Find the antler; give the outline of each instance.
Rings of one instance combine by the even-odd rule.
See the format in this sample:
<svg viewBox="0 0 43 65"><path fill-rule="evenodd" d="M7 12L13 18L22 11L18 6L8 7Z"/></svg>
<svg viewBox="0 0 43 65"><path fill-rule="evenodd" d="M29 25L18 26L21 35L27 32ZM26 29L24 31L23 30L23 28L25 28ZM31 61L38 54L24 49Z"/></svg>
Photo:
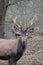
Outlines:
<svg viewBox="0 0 43 65"><path fill-rule="evenodd" d="M15 30L20 30L21 26L20 25L16 23L17 17L17 16L11 21L13 21Z"/></svg>
<svg viewBox="0 0 43 65"><path fill-rule="evenodd" d="M37 16L35 14L33 18L30 22L30 26L28 26L25 30L27 33L27 30L31 28L35 23L36 19L37 21Z"/></svg>
<svg viewBox="0 0 43 65"><path fill-rule="evenodd" d="M12 20L14 24L15 31L18 32L25 32L26 33L29 29L30 31L32 27L37 19L37 16L35 14L34 16L30 22L30 24L24 31L21 25L20 27L21 23L20 21L20 25L16 23L17 17L17 16Z"/></svg>

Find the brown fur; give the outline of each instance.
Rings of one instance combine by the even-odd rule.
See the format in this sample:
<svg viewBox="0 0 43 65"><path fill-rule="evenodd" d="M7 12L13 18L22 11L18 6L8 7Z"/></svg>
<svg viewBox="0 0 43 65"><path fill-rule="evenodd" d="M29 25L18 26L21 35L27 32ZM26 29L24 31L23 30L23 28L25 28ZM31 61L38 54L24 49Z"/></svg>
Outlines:
<svg viewBox="0 0 43 65"><path fill-rule="evenodd" d="M5 56L11 54L13 52L13 48L15 52L17 51L18 41L20 39L0 39L0 56ZM16 48L16 49L15 50L15 48Z"/></svg>

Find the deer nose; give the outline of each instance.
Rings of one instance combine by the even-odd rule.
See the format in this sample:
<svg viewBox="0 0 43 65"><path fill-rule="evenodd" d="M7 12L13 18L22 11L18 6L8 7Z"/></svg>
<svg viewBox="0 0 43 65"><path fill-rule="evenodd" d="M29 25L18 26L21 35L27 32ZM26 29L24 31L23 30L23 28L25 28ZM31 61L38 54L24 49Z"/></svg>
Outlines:
<svg viewBox="0 0 43 65"><path fill-rule="evenodd" d="M26 38L24 36L22 39L23 42L26 42Z"/></svg>

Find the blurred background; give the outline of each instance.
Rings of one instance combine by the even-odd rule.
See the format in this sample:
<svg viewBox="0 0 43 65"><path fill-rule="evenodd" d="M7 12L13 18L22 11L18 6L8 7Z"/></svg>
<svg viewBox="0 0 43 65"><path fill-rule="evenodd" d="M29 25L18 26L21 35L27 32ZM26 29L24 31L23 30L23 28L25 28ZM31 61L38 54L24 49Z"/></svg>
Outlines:
<svg viewBox="0 0 43 65"><path fill-rule="evenodd" d="M30 23L30 21L36 13L37 17L37 19L34 25L35 26L41 28L39 29L43 29L43 0L9 0L9 3L12 5L8 6L6 14L5 21L4 31L6 32L6 36L9 38L13 38L15 36L9 31L9 27L10 29L14 27L13 26L11 18L12 16L12 19L16 17L17 15L18 19L17 17L17 23L18 23L22 22L22 26L25 26L27 23L27 27ZM35 29L37 29L36 27Z"/></svg>

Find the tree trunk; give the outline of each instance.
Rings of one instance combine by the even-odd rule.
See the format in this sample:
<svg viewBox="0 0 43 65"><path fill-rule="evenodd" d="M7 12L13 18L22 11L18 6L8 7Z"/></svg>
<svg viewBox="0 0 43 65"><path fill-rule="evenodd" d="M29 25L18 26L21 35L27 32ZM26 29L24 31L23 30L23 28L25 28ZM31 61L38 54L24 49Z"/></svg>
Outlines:
<svg viewBox="0 0 43 65"><path fill-rule="evenodd" d="M9 0L0 0L0 38L4 38L4 33L3 35L4 29L5 18L7 7L6 3L7 5L9 2Z"/></svg>

